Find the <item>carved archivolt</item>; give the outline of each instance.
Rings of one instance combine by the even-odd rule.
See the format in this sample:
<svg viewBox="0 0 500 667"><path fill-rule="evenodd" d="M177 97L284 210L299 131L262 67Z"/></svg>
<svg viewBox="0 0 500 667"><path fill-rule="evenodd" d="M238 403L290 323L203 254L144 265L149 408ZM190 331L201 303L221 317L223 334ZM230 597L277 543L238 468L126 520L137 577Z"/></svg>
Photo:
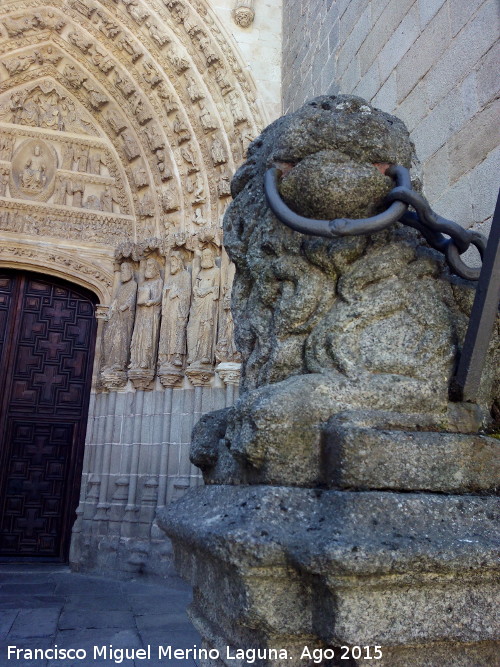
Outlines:
<svg viewBox="0 0 500 667"><path fill-rule="evenodd" d="M152 389L154 379L157 375L164 386L173 386L181 382L186 374L194 384L207 384L213 378L215 364L239 363L240 359L233 342L233 331L230 310L230 295L234 270L220 246L220 240L208 228L198 235L172 234L161 239L153 238L140 243L123 243L116 251L114 294L103 330L101 369L101 383L109 389L124 386L129 378L137 389Z"/></svg>
<svg viewBox="0 0 500 667"><path fill-rule="evenodd" d="M75 255L69 248L54 250L42 248L32 243L13 238L0 241L0 262L2 266L41 272L68 279L89 289L98 295L101 303L105 305L110 304L113 286L113 274L107 270L109 263L109 257L104 253L83 258Z"/></svg>
<svg viewBox="0 0 500 667"><path fill-rule="evenodd" d="M47 226L55 235L72 239L78 232L54 221L82 218L82 211L90 211L94 223L85 235L93 241L109 245L118 227L121 240L163 233L171 227L189 233L202 223L216 228L227 203L229 175L243 157L247 142L257 134L264 120L256 104L254 87L233 49L208 7L201 1L166 0L162 2L135 0L98 1L62 0L19 2L6 0L0 9L0 172L9 174L9 182L0 182L0 209L12 209L7 200L33 200L41 234Z"/></svg>

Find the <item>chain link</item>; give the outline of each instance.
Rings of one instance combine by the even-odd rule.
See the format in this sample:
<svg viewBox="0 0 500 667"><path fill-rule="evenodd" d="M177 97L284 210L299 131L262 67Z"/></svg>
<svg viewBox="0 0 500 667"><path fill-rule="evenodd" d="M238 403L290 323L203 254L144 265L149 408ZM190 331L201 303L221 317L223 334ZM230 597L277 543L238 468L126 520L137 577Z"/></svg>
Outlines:
<svg viewBox="0 0 500 667"><path fill-rule="evenodd" d="M419 231L431 247L444 254L447 262L452 272L463 278L475 281L479 278L480 268L468 266L460 257L472 245L478 250L482 261L487 242L486 238L478 232L466 230L458 224L435 213L423 196L412 189L409 171L400 165L392 165L385 173L396 181L396 185L385 198L389 206L387 210L370 218L354 219L317 220L303 217L292 211L281 199L278 189L278 177L280 172L275 168L268 169L264 178L264 189L269 206L278 219L291 228L304 234L321 236L329 238L373 233L381 230L398 221ZM410 205L415 212L407 210Z"/></svg>

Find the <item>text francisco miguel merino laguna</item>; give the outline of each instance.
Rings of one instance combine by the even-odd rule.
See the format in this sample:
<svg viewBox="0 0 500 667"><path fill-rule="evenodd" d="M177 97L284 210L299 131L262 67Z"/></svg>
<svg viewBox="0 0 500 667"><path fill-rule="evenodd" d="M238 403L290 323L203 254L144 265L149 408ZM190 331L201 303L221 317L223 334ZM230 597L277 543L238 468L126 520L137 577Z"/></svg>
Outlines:
<svg viewBox="0 0 500 667"><path fill-rule="evenodd" d="M12 645L7 646L7 657L8 661L29 660L33 661L40 660L99 660L101 664L103 660L116 664L120 664L126 660L133 660L167 659L187 660L210 659L215 660L221 658L221 651L214 648L209 649L193 647L184 649L169 646L152 646L148 645L144 648L119 648L110 645L94 646L92 651L82 648L59 648L57 644L47 649L23 647ZM262 659L273 660L294 659L286 649L262 648L235 649L227 646L224 651L224 660L245 660L248 665ZM320 665L324 659L332 659L339 650L330 648L321 649L304 646L298 659L308 660ZM370 653L369 659L379 660L382 656L381 646L372 647L353 647ZM349 646L339 648L345 651L345 655L338 655L343 659L348 659Z"/></svg>

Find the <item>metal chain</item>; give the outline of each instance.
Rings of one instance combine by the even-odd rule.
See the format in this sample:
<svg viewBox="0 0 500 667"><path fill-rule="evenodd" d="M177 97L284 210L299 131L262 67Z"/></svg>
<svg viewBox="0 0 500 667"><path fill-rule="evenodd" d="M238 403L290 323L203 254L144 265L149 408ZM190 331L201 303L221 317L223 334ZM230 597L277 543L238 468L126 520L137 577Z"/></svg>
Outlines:
<svg viewBox="0 0 500 667"><path fill-rule="evenodd" d="M264 189L269 206L278 219L291 228L304 234L322 236L329 238L373 233L381 230L398 221L419 231L431 247L443 253L452 272L463 278L474 281L478 280L481 268L467 266L460 257L472 245L478 249L482 261L487 242L486 238L478 232L466 230L458 224L436 214L423 196L412 189L409 171L400 165L392 165L385 173L396 181L396 186L387 195L386 200L390 205L387 210L371 218L355 219L317 220L301 216L292 211L282 200L278 190L278 177L280 173L275 167L267 171L264 178ZM416 212L407 211L410 205Z"/></svg>

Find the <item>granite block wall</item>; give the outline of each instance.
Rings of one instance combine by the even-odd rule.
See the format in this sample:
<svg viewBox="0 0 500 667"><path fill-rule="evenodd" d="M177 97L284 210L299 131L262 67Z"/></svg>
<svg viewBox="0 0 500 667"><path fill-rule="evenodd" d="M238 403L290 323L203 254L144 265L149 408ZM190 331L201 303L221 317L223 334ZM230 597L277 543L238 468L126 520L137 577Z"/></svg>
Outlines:
<svg viewBox="0 0 500 667"><path fill-rule="evenodd" d="M474 227L487 233L498 191L498 174L500 165L499 98L500 85L499 50L500 5L494 0L297 0L285 0L283 19L283 105L285 113L297 108L307 99L320 94L339 92L360 95L381 109L399 116L408 124L422 165L426 195L437 212L468 227Z"/></svg>

